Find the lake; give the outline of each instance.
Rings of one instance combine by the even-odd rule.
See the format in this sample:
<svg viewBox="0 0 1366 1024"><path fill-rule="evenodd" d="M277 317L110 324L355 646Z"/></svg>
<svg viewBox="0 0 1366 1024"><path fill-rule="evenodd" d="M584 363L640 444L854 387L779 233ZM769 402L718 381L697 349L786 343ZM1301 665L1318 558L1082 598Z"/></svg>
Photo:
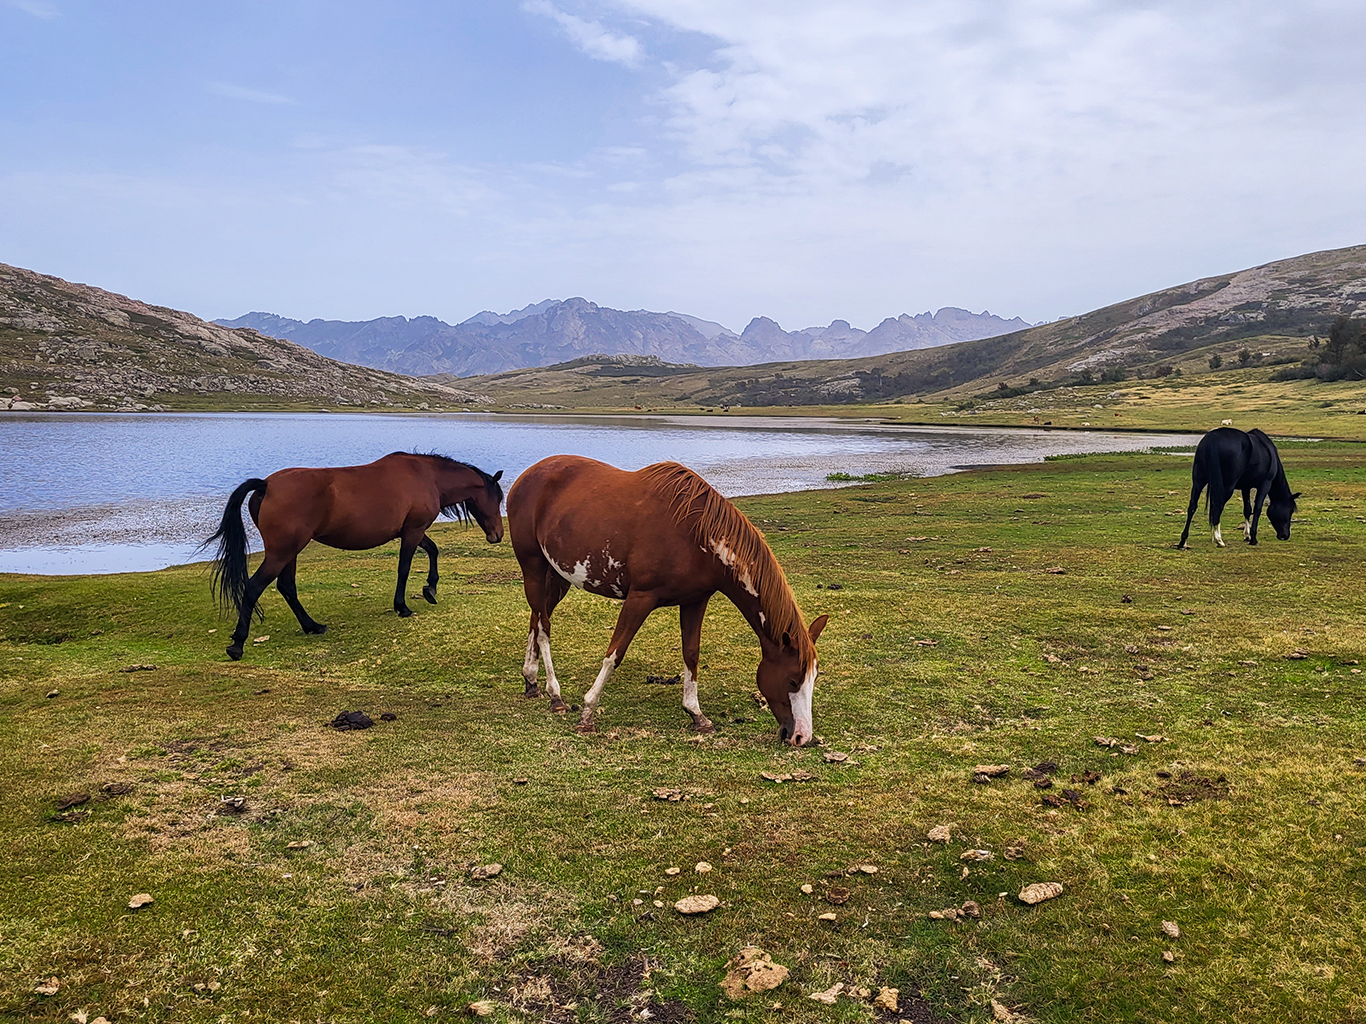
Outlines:
<svg viewBox="0 0 1366 1024"><path fill-rule="evenodd" d="M63 574L150 570L198 559L197 544L215 529L228 494L241 481L286 467L361 464L396 450L441 452L491 471L504 470L504 486L537 460L553 453L580 454L632 470L667 458L689 465L729 496L828 487L827 473L893 472L929 477L979 465L1027 463L1055 454L1146 449L1154 445L1195 444L1199 435L1186 435L899 426L867 421L771 417L685 416L580 416L465 414L399 415L288 413L143 414L4 413L0 423L0 572Z"/></svg>

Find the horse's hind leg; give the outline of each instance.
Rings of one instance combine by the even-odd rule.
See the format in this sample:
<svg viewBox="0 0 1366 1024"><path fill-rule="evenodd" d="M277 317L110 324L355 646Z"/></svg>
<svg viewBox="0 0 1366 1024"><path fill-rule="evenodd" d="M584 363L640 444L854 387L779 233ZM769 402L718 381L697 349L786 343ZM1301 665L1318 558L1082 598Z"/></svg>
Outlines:
<svg viewBox="0 0 1366 1024"><path fill-rule="evenodd" d="M1233 493L1233 489L1221 490L1216 494L1214 485L1211 483L1208 504L1208 515L1214 541L1216 545L1222 548L1226 546L1222 538L1220 522L1223 510Z"/></svg>
<svg viewBox="0 0 1366 1024"><path fill-rule="evenodd" d="M236 661L242 658L244 644L249 633L251 620L258 601L263 592L277 577L288 563L279 556L268 551L261 565L249 580L239 614L239 619L226 652L231 659ZM292 555L288 562L293 561Z"/></svg>
<svg viewBox="0 0 1366 1024"><path fill-rule="evenodd" d="M406 602L406 588L413 557L420 541L404 536L401 541L396 588L393 603L394 610L401 617L409 617L413 614Z"/></svg>
<svg viewBox="0 0 1366 1024"><path fill-rule="evenodd" d="M551 711L564 712L568 709L562 698L550 651L550 625L552 612L568 591L569 585L546 564L528 569L524 566L524 591L531 610L529 630L523 668L526 698L540 697L537 682L539 663L544 662Z"/></svg>
<svg viewBox="0 0 1366 1024"><path fill-rule="evenodd" d="M1245 536L1245 540L1250 540L1252 535L1252 520L1253 510L1250 495L1251 488L1243 488L1241 493L1243 498L1243 512L1244 516L1242 527Z"/></svg>
<svg viewBox="0 0 1366 1024"><path fill-rule="evenodd" d="M297 556L281 570L276 582L277 588L295 614L304 633L312 635L320 635L326 632L326 625L315 622L303 607L297 596L296 579Z"/></svg>
<svg viewBox="0 0 1366 1024"><path fill-rule="evenodd" d="M419 542L419 546L426 552L429 560L429 570L426 584L422 591L423 598L429 603L433 604L437 603L436 594L436 589L439 578L438 571L438 548L425 533Z"/></svg>
<svg viewBox="0 0 1366 1024"><path fill-rule="evenodd" d="M694 728L703 733L715 732L712 722L702 713L697 695L697 676L701 631L708 599L696 603L680 607L680 622L684 665L683 684L683 705L692 717Z"/></svg>
<svg viewBox="0 0 1366 1024"><path fill-rule="evenodd" d="M1184 549L1188 546L1187 542L1192 521L1198 509L1200 494L1204 487L1204 482L1197 479L1192 485L1187 517L1177 548Z"/></svg>

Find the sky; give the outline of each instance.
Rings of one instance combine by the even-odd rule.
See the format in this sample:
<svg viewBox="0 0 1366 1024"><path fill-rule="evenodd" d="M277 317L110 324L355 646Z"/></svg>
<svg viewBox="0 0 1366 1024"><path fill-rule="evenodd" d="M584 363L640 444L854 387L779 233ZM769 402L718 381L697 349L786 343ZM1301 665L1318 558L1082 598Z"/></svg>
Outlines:
<svg viewBox="0 0 1366 1024"><path fill-rule="evenodd" d="M1037 322L1079 313L1170 285L1312 251L1366 243L1366 5L1359 0L526 0L475 2L0 0L0 260L216 319L259 310L307 320L432 315L451 321L574 294L617 309L679 310L739 329L760 314L792 329L843 319L867 330L888 316L954 306Z"/></svg>

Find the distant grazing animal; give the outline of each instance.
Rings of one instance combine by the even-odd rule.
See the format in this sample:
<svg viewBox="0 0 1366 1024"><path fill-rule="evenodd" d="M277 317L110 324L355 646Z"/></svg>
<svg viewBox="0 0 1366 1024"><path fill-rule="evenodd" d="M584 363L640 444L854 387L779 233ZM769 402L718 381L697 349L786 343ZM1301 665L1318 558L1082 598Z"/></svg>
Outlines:
<svg viewBox="0 0 1366 1024"><path fill-rule="evenodd" d="M1230 419L1224 419L1220 421L1222 426L1231 426L1233 421Z"/></svg>
<svg viewBox="0 0 1366 1024"><path fill-rule="evenodd" d="M471 465L441 455L394 452L368 465L333 468L294 468L277 471L265 479L250 478L233 490L217 531L203 546L218 542L212 584L221 606L236 609L239 619L226 653L234 660L240 660L258 599L273 580L307 634L322 634L327 627L314 621L298 601L295 578L297 555L312 540L344 550L370 549L399 537L401 542L394 609L402 618L412 614L404 597L414 551L420 546L429 556L429 574L422 595L430 603L436 603L438 548L425 534L439 514L472 519L483 529L490 544L503 538L501 471L492 476ZM264 560L250 579L241 506L249 492L248 510L264 541Z"/></svg>
<svg viewBox="0 0 1366 1024"><path fill-rule="evenodd" d="M1177 548L1185 548L1192 520L1197 510L1201 491L1208 485L1207 510L1215 544L1224 548L1220 526L1221 513L1236 489L1242 491L1245 539L1251 544L1257 544L1257 529L1263 503L1269 497L1267 516L1279 539L1288 541L1299 492L1291 493L1277 449L1266 434L1257 429L1247 432L1221 426L1205 434L1197 446L1192 467L1192 485L1187 519ZM1255 504L1249 497L1255 488Z"/></svg>
<svg viewBox="0 0 1366 1024"><path fill-rule="evenodd" d="M600 672L586 696L578 730L592 733L594 713L604 687L647 616L658 607L679 606L683 660L683 704L699 733L714 732L697 699L697 675L701 630L708 602L718 590L734 603L758 637L761 649L756 683L780 726L779 738L799 747L813 738L812 705L818 670L815 642L829 619L823 614L807 628L783 572L762 535L748 519L698 475L680 464L665 461L631 473L586 458L564 455L544 459L523 473L508 492L508 523L531 614L523 668L526 697L536 697L539 661L544 660L552 711L566 711L549 651L551 614L571 586L624 601Z"/></svg>

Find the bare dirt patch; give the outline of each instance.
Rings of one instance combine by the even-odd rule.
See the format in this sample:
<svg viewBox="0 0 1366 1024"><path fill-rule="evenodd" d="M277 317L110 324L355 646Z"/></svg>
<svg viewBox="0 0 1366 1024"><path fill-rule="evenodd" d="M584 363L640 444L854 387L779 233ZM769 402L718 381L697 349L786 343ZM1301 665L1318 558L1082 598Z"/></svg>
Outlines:
<svg viewBox="0 0 1366 1024"><path fill-rule="evenodd" d="M692 1010L680 1002L661 998L650 984L653 965L648 957L636 954L620 964L604 964L596 959L585 961L554 956L528 964L526 969L508 978L506 987L512 1007L532 1019L553 1024L575 1024L584 1018L624 1024L646 1020L663 1024L678 1024L696 1019Z"/></svg>

